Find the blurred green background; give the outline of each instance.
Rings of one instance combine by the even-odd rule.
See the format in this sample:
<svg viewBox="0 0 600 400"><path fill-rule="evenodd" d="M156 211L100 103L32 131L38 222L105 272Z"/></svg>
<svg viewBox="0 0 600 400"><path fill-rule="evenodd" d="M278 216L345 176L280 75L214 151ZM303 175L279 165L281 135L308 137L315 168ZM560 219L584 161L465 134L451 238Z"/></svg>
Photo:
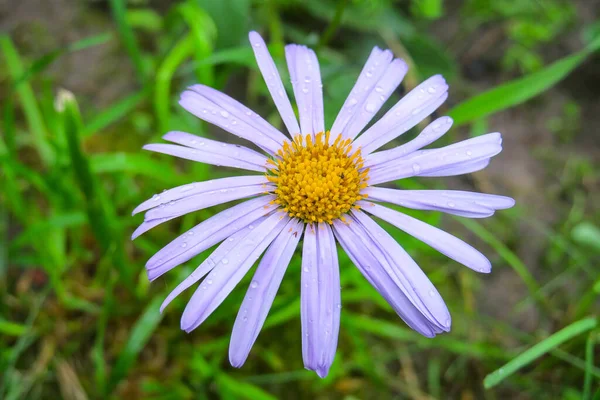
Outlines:
<svg viewBox="0 0 600 400"><path fill-rule="evenodd" d="M336 0L17 0L0 1L0 132L0 399L388 399L599 399L598 335L600 235L600 94L600 2L588 0ZM323 380L302 368L299 308L299 251L295 255L265 325L244 368L237 370L227 364L227 347L233 322L247 284L246 279L202 326L189 335L179 330L179 318L191 291L186 292L160 316L158 306L167 293L207 255L208 251L150 285L144 271L145 260L177 235L225 206L200 211L154 229L132 243L128 237L143 217L130 215L132 208L155 193L177 185L236 173L140 150L143 144L159 141L162 134L174 129L236 141L177 107L178 93L197 81L223 90L258 111L276 126L282 127L246 40L249 29L261 31L283 73L283 43L299 42L317 49L323 74L327 126L331 124L373 46L388 47L412 66L395 99L432 74L442 73L451 85L449 102L437 113L454 117L456 125L440 142L445 144L492 131L503 132L504 150L486 170L467 176L399 181L397 187L463 189L510 195L518 205L485 221L454 218L431 212L409 212L470 242L488 255L495 267L491 275L476 275L421 243L386 226L419 263L446 299L453 317L453 331L431 340L411 332L341 253L343 313L338 352L329 376Z"/></svg>

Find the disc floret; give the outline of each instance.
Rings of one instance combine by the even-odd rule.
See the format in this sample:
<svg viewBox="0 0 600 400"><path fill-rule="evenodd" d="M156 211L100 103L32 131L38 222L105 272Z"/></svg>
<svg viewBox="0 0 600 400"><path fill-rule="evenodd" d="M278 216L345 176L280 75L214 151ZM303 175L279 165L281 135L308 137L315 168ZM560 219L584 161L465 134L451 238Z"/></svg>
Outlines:
<svg viewBox="0 0 600 400"><path fill-rule="evenodd" d="M271 166L267 175L268 179L276 185L275 193L277 197L273 202L279 205L292 217L299 218L307 223L326 222L330 224L337 218L344 220L343 215L353 208L360 208L354 203L368 197L360 192L367 186L368 170L364 168L364 162L359 149L354 150L351 145L351 139L343 139L340 134L330 143L330 131L311 135L296 135L291 143L286 141L283 146L277 153L280 158L269 160Z"/></svg>

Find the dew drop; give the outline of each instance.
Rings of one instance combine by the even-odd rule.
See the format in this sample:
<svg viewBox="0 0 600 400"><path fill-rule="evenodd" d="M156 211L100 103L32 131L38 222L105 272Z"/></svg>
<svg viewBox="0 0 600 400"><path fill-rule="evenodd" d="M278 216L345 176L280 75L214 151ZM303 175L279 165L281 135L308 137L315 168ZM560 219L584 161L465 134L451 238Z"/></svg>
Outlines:
<svg viewBox="0 0 600 400"><path fill-rule="evenodd" d="M338 309L341 309L342 308L342 304L340 303L338 303L337 306Z"/></svg>
<svg viewBox="0 0 600 400"><path fill-rule="evenodd" d="M357 99L355 98L351 98L349 101L349 105L352 106L356 104L357 104Z"/></svg>
<svg viewBox="0 0 600 400"><path fill-rule="evenodd" d="M248 227L250 230L254 229L254 226L253 225L249 225Z"/></svg>
<svg viewBox="0 0 600 400"><path fill-rule="evenodd" d="M194 231L189 231L188 234L189 236L193 236L194 235Z"/></svg>
<svg viewBox="0 0 600 400"><path fill-rule="evenodd" d="M228 264L229 261L227 260L229 259L223 258L221 262L224 264Z"/></svg>
<svg viewBox="0 0 600 400"><path fill-rule="evenodd" d="M196 140L192 140L191 143L193 145L194 145L198 142Z"/></svg>
<svg viewBox="0 0 600 400"><path fill-rule="evenodd" d="M187 247L187 243L185 242L181 244L182 249L183 248L186 248Z"/></svg>
<svg viewBox="0 0 600 400"><path fill-rule="evenodd" d="M278 93L278 94L280 97L284 97L284 92L283 90L279 90Z"/></svg>
<svg viewBox="0 0 600 400"><path fill-rule="evenodd" d="M455 207L455 203L453 202L449 202L447 203L448 207L453 208Z"/></svg>
<svg viewBox="0 0 600 400"><path fill-rule="evenodd" d="M445 324L446 327L450 327L451 322L450 319L446 319Z"/></svg>
<svg viewBox="0 0 600 400"><path fill-rule="evenodd" d="M159 200L161 196L157 194L154 194L152 198L153 201L157 201Z"/></svg>
<svg viewBox="0 0 600 400"><path fill-rule="evenodd" d="M418 174L421 170L421 168L419 164L416 163L412 165L412 168L415 174Z"/></svg>
<svg viewBox="0 0 600 400"><path fill-rule="evenodd" d="M434 87L430 87L427 89L428 93L432 94L436 93L436 89Z"/></svg>
<svg viewBox="0 0 600 400"><path fill-rule="evenodd" d="M375 91L379 93L383 92L383 88L381 86L377 86L375 89Z"/></svg>
<svg viewBox="0 0 600 400"><path fill-rule="evenodd" d="M303 86L302 88L302 92L306 94L309 91L307 86Z"/></svg>
<svg viewBox="0 0 600 400"><path fill-rule="evenodd" d="M233 236L232 238L231 236L228 240L229 242L233 242L234 240Z"/></svg>
<svg viewBox="0 0 600 400"><path fill-rule="evenodd" d="M309 269L306 267L304 267L303 270L306 274L307 273L309 272Z"/></svg>
<svg viewBox="0 0 600 400"><path fill-rule="evenodd" d="M374 103L367 103L365 107L365 110L368 112L374 112L376 107Z"/></svg>
<svg viewBox="0 0 600 400"><path fill-rule="evenodd" d="M471 151L467 151L466 154L469 158L470 157L472 156L472 152Z"/></svg>
<svg viewBox="0 0 600 400"><path fill-rule="evenodd" d="M244 323L246 321L247 321L248 318L245 316L243 318Z"/></svg>
<svg viewBox="0 0 600 400"><path fill-rule="evenodd" d="M254 289L258 287L258 282L256 281L252 281L250 286Z"/></svg>
<svg viewBox="0 0 600 400"><path fill-rule="evenodd" d="M373 76L373 74L371 70L370 70L366 72L366 76L369 78Z"/></svg>
<svg viewBox="0 0 600 400"><path fill-rule="evenodd" d="M246 115L251 116L252 115L252 111L246 111Z"/></svg>
<svg viewBox="0 0 600 400"><path fill-rule="evenodd" d="M199 143L199 146L202 146L206 143L202 141L202 142Z"/></svg>
<svg viewBox="0 0 600 400"><path fill-rule="evenodd" d="M207 282L208 285L212 285L213 281L212 279L208 279Z"/></svg>
<svg viewBox="0 0 600 400"><path fill-rule="evenodd" d="M237 125L237 120L233 120L232 123L232 125Z"/></svg>
<svg viewBox="0 0 600 400"><path fill-rule="evenodd" d="M310 77L308 76L306 76L304 80L305 83L310 83L311 81Z"/></svg>
<svg viewBox="0 0 600 400"><path fill-rule="evenodd" d="M254 47L259 48L261 46L259 42L255 42L257 43L254 43Z"/></svg>
<svg viewBox="0 0 600 400"><path fill-rule="evenodd" d="M206 114L208 111L207 109L203 109L202 112Z"/></svg>
<svg viewBox="0 0 600 400"><path fill-rule="evenodd" d="M220 112L221 116L225 118L229 117L229 113L226 111L224 110Z"/></svg>
<svg viewBox="0 0 600 400"><path fill-rule="evenodd" d="M435 296L435 292L433 290L429 290L428 294L429 294L430 297L434 297Z"/></svg>

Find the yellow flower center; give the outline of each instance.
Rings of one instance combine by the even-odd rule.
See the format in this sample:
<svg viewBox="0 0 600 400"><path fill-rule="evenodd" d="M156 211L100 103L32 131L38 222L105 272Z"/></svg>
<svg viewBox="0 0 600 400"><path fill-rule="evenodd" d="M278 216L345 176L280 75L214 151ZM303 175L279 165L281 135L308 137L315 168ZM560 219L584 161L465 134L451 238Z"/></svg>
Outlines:
<svg viewBox="0 0 600 400"><path fill-rule="evenodd" d="M355 202L368 197L360 193L367 185L368 169L363 169L363 160L359 149L354 151L351 146L351 139L342 139L341 133L330 145L330 131L317 133L314 138L310 135L297 135L291 144L287 140L278 152L279 159L268 160L272 164L266 177L277 186L275 193L277 197L274 203L278 204L292 217L297 217L308 223L317 222L327 222L331 224L337 218L344 220L343 214L349 212L352 207L359 209Z"/></svg>

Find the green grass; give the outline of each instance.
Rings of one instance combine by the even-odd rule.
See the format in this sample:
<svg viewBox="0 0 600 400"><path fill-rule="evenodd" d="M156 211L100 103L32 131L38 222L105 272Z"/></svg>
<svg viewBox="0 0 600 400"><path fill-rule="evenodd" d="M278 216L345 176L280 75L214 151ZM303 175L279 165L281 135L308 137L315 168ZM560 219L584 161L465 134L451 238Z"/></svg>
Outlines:
<svg viewBox="0 0 600 400"><path fill-rule="evenodd" d="M142 218L130 214L137 204L170 187L229 175L234 172L142 151L143 144L155 142L168 130L183 130L223 140L237 140L187 114L176 105L180 91L197 81L225 91L257 111L277 127L282 127L247 43L247 31L254 28L264 34L281 72L285 70L283 43L297 42L317 48L323 75L327 126L332 123L372 46L389 47L416 67L405 80L407 90L432 73L444 73L451 86L451 105L442 110L466 128L452 129L442 143L499 129L507 139L512 135L495 116L521 118L534 112L587 63L597 61L599 22L585 26L572 23L569 3L561 0L545 3L508 0L500 11L493 1L469 0L457 14L441 1L310 1L192 0L165 3L154 9L145 1L110 0L105 8L83 5L77 20L99 32L68 43L43 42L40 30L29 29L41 45L35 47L16 30L0 36L0 95L2 113L0 147L0 399L118 399L122 398L175 399L378 398L599 399L598 337L600 236L598 207L591 199L598 198L598 163L567 142L558 149L532 145L531 160L553 178L551 187L542 187L539 196L556 197L551 222L533 219L539 202L478 175L473 180L406 180L397 183L402 189L439 188L451 182L480 191L503 193L522 199L514 210L502 211L486 221L448 218L436 213L408 211L413 216L456 233L483 250L494 266L491 276L480 276L455 264L426 245L389 226L385 226L425 270L446 301L454 319L452 332L427 340L409 329L353 266L347 256L339 251L343 309L338 351L329 376L323 380L303 369L300 339L300 251L295 254L264 327L245 366L237 371L228 364L229 335L250 274L202 326L189 335L179 329L179 319L190 293L184 293L160 315L159 306L166 295L208 255L208 251L149 284L143 265L149 257L178 235L226 206L196 212L155 228L132 243L129 237ZM102 49L119 61L127 84L106 102L98 95L111 77L106 74L91 84L93 95L64 80L60 73L69 59ZM496 47L485 48L481 57L498 63L484 82L472 83L460 43L470 43L491 26L526 61L547 60L518 72L496 57ZM569 54L558 44L562 35L583 36L580 49ZM435 26L438 21L458 28L452 39L441 37ZM570 120L557 122L580 140L584 132ZM583 96L570 99L582 109L593 102ZM526 256L529 242L536 245L536 258Z"/></svg>

